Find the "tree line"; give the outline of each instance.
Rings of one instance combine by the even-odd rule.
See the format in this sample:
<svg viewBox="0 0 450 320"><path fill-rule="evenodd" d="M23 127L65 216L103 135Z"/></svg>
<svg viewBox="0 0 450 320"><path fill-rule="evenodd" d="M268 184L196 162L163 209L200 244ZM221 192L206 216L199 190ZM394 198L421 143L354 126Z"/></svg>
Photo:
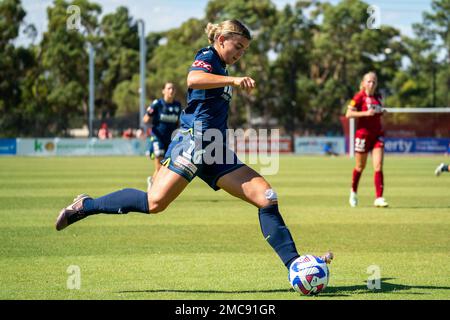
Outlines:
<svg viewBox="0 0 450 320"><path fill-rule="evenodd" d="M177 98L185 105L186 79L187 71L197 50L208 45L204 30L207 23L234 18L240 19L252 30L254 39L244 58L229 68L230 75L249 75L257 81L257 90L251 95L235 90L230 112L230 127L278 126L288 133L336 134L341 131L339 118L345 111L348 101L358 89L362 75L368 71L375 71L379 78L379 86L388 107L449 107L450 69L450 0L432 0L431 12L424 12L421 23L413 25L414 37L408 37L392 26L382 25L378 28L370 28L368 22L370 18L369 4L359 0L343 0L336 5L319 1L298 1L279 10L270 0L209 0L203 19L190 18L178 28L146 34L147 54L146 81L147 103L161 96L161 87L165 81L173 81L179 90ZM87 123L88 111L88 59L87 42L95 46L95 101L96 119L103 120L137 115L139 111L139 44L138 23L125 6L118 7L115 12L101 16L102 7L90 0L56 0L47 8L48 28L39 43L35 43L36 31L33 25L25 26L24 31L31 40L29 47L19 47L14 44L25 21L26 13L20 0L0 0L0 137L53 136L68 136L70 128L78 128ZM69 16L67 7L77 5L80 13L80 29L72 30L66 26Z"/></svg>

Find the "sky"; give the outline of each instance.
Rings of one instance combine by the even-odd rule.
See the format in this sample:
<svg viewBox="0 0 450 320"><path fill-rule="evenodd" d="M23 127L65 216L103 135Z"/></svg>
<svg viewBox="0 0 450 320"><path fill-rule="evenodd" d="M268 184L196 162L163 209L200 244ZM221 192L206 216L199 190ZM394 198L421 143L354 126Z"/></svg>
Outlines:
<svg viewBox="0 0 450 320"><path fill-rule="evenodd" d="M131 15L135 19L141 19L145 21L146 33L150 32L161 31L179 27L182 23L190 18L203 18L208 0L90 0L102 5L102 16L115 11L118 6L127 6ZM422 13L425 11L431 11L431 0L365 0L369 5L376 6L379 10L380 23L392 26L398 28L404 35L413 36L412 27L412 23L422 22ZM53 0L22 0L22 4L27 14L25 18L25 24L34 24L38 32L37 43L41 40L43 32L47 31L47 17L46 8L53 3ZM26 46L30 43L30 39L23 34L23 26L19 36L16 41L16 45ZM293 4L297 0L271 0L278 8L282 8L288 3ZM329 0L330 3L337 4L341 0Z"/></svg>

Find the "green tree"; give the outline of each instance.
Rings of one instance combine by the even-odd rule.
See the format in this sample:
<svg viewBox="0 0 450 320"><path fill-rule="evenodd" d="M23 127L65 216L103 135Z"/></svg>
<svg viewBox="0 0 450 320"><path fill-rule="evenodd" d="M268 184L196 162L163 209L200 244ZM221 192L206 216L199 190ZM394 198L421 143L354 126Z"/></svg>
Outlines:
<svg viewBox="0 0 450 320"><path fill-rule="evenodd" d="M0 3L0 95L0 118L1 136L14 136L20 126L21 114L18 107L21 101L21 88L20 83L25 77L27 70L29 58L29 53L24 49L16 49L13 44L19 33L19 29L26 14L19 0L2 0Z"/></svg>
<svg viewBox="0 0 450 320"><path fill-rule="evenodd" d="M87 122L88 78L88 59L86 42L89 41L95 44L95 31L97 27L98 16L101 11L101 6L86 0L80 0L69 2L62 0L55 0L53 6L47 7L48 23L48 31L44 33L41 45L41 60L39 81L41 87L47 87L47 94L46 101L53 114L52 122L48 129L50 134L68 134L67 130ZM81 28L74 30L67 28L67 22L69 15L66 9L71 5L77 5L80 9L81 17Z"/></svg>
<svg viewBox="0 0 450 320"><path fill-rule="evenodd" d="M311 59L311 50L313 47L313 31L317 27L311 19L307 18L304 12L309 7L311 3L303 2L298 2L293 6L286 5L283 10L278 13L277 24L274 26L272 34L273 51L276 55L276 58L271 67L271 84L275 89L273 93L271 109L271 113L279 119L281 125L285 127L288 133L294 132L300 125L300 121L305 118L305 111L310 103L313 86L313 82L308 78L309 70L309 63Z"/></svg>
<svg viewBox="0 0 450 320"><path fill-rule="evenodd" d="M120 90L121 94L126 93L123 89L130 81L135 73L139 73L139 38L137 22L131 17L127 8L122 6L117 8L115 12L104 16L101 22L100 27L102 36L99 42L97 53L98 56L97 61L99 85L97 92L98 96L96 103L102 118L115 115L116 110L120 108L122 115L124 111L131 112L135 112L139 110L139 103L133 106L118 104L127 100L120 99L118 100L112 99L116 95L115 90ZM137 91L129 94L138 95Z"/></svg>
<svg viewBox="0 0 450 320"><path fill-rule="evenodd" d="M161 90L164 83L170 81L176 85L177 91L176 98L185 106L186 94L186 77L193 58L198 49L205 45L204 29L206 25L202 20L196 19L189 19L179 27L157 35L158 42L154 44L154 50L147 66L148 73L147 82L147 90L149 99L152 100L161 96Z"/></svg>
<svg viewBox="0 0 450 320"><path fill-rule="evenodd" d="M405 56L408 57L409 62L406 68L398 71L392 83L392 88L393 94L387 99L388 105L398 107L450 107L449 93L450 83L450 68L449 55L450 41L449 36L450 18L450 0L433 0L431 5L432 11L423 13L423 22L415 24L413 26L415 37L411 38L407 37L403 37L403 41L406 49Z"/></svg>
<svg viewBox="0 0 450 320"><path fill-rule="evenodd" d="M328 3L318 4L314 14L317 19L322 19L321 24L316 20L319 27L315 30L310 65L310 79L314 81L316 88L314 96L305 113L305 126L312 127L319 125L336 129L339 123L339 119L348 101L359 88L359 83L364 73L373 70L377 72L381 90L394 77L395 71L401 64L401 54L396 50L402 50L402 46L398 38L400 34L398 30L389 26L382 25L380 29L370 29L367 25L369 16L367 12L369 5L361 0L344 0L334 6ZM387 49L393 51L394 47L396 51L393 55L386 55Z"/></svg>

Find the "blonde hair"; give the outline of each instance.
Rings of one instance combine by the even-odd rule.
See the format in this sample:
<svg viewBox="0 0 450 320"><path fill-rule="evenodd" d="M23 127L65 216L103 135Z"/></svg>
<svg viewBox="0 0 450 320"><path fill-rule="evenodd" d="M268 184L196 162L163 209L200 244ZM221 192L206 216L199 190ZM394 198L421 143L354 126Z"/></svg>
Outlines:
<svg viewBox="0 0 450 320"><path fill-rule="evenodd" d="M364 89L365 89L364 86L364 81L366 78L366 77L370 76L374 76L377 82L378 85L378 78L375 72L372 71L365 73L360 83L360 91ZM376 88L375 91L376 93Z"/></svg>
<svg viewBox="0 0 450 320"><path fill-rule="evenodd" d="M213 45L215 41L221 34L227 37L234 35L239 35L251 40L252 38L249 30L243 23L238 20L232 19L234 20L227 20L217 24L208 23L205 29L206 35L207 33L209 43Z"/></svg>

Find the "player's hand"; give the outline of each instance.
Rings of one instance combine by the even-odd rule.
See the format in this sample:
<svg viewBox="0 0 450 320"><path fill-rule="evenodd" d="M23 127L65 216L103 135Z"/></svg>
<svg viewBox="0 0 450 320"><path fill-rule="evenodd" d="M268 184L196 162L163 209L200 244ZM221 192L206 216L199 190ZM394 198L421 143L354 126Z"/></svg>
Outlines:
<svg viewBox="0 0 450 320"><path fill-rule="evenodd" d="M256 81L249 77L235 77L233 82L234 86L239 87L242 89L246 90L246 92L250 94L252 90L256 87Z"/></svg>
<svg viewBox="0 0 450 320"><path fill-rule="evenodd" d="M366 111L366 116L374 116L376 112L376 110L372 108Z"/></svg>

